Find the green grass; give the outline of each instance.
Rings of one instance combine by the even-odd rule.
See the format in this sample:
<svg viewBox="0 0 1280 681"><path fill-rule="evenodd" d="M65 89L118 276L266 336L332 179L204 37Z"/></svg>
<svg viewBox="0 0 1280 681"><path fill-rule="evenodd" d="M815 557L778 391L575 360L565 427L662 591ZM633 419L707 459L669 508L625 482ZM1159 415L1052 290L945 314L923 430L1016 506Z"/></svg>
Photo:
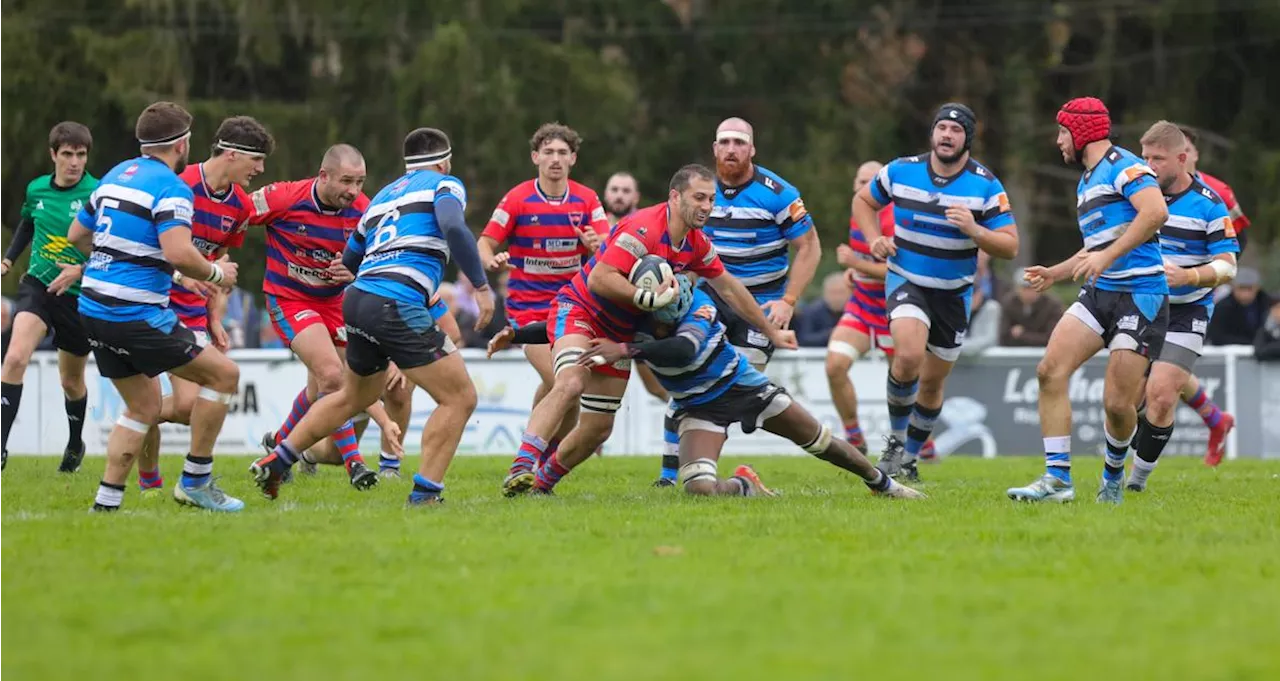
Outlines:
<svg viewBox="0 0 1280 681"><path fill-rule="evenodd" d="M1280 679L1280 488L1277 462L1228 462L1215 471L1189 460L1164 461L1146 495L1129 495L1121 508L1092 503L1100 460L1077 461L1081 501L1066 507L1015 505L1003 497L1005 487L1028 482L1041 470L1038 458L951 461L925 468L927 501L912 503L873 499L856 480L809 458L772 458L755 461L766 482L785 491L779 499L696 499L646 486L657 466L653 458L597 458L565 481L557 498L502 499L496 492L506 459L459 458L450 474L446 508L404 510L407 481L358 494L332 469L287 487L274 505L253 495L241 460L220 459L224 486L250 503L241 515L217 517L177 507L168 497L143 502L131 485L123 514L101 517L86 514L103 460L91 459L76 477L58 476L55 459L14 458L3 475L3 674L6 679L734 679ZM180 461L166 458L167 486L173 483Z"/></svg>

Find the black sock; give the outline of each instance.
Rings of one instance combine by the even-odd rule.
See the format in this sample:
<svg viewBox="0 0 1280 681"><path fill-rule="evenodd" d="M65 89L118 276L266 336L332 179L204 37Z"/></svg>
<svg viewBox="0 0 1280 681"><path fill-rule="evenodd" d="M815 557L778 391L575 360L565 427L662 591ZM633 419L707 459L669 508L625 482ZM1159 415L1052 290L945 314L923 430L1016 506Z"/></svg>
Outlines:
<svg viewBox="0 0 1280 681"><path fill-rule="evenodd" d="M874 491L881 492L886 491L889 487L891 483L891 479L881 471L879 469L875 469L878 477L873 481L868 481L864 480L864 484L870 489Z"/></svg>
<svg viewBox="0 0 1280 681"><path fill-rule="evenodd" d="M678 455L668 455L664 454L662 457L662 467L664 470L678 470L679 466L679 459Z"/></svg>
<svg viewBox="0 0 1280 681"><path fill-rule="evenodd" d="M1138 440L1137 457L1147 462L1152 463L1156 462L1169 441L1174 428L1174 423L1164 427L1158 427L1151 424L1143 417L1139 422L1138 432L1136 438Z"/></svg>
<svg viewBox="0 0 1280 681"><path fill-rule="evenodd" d="M69 435L67 445L68 449L79 449L83 444L82 435L87 405L87 395L76 400L66 399L65 406L69 429Z"/></svg>
<svg viewBox="0 0 1280 681"><path fill-rule="evenodd" d="M11 428L19 408L23 388L23 384L0 383L0 397L3 408L0 412L0 424L2 428L0 447L7 452L7 442Z"/></svg>

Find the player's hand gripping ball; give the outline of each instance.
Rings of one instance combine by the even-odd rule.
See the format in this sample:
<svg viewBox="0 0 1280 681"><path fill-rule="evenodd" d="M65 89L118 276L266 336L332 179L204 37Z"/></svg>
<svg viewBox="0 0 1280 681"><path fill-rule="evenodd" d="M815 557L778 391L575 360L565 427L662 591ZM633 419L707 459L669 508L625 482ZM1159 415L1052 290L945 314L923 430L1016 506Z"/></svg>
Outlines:
<svg viewBox="0 0 1280 681"><path fill-rule="evenodd" d="M653 255L646 255L638 260L632 268L629 277L630 281L637 289L632 300L642 310L650 311L667 306L679 293L679 288L676 284L673 270L666 259Z"/></svg>

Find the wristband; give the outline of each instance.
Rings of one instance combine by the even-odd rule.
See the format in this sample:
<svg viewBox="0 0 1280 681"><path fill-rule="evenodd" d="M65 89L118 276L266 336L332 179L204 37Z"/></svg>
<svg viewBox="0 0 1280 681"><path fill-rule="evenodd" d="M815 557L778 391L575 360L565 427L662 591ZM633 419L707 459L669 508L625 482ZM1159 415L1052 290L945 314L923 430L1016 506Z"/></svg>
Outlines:
<svg viewBox="0 0 1280 681"><path fill-rule="evenodd" d="M1200 284L1200 274L1197 266L1190 269L1191 274L1194 275L1192 285L1198 287Z"/></svg>
<svg viewBox="0 0 1280 681"><path fill-rule="evenodd" d="M638 308L649 311L654 310L655 294L651 291L637 289L633 296L633 302Z"/></svg>
<svg viewBox="0 0 1280 681"><path fill-rule="evenodd" d="M209 275L204 280L216 284L222 282L225 276L220 266L215 263L209 263L212 265L212 269Z"/></svg>
<svg viewBox="0 0 1280 681"><path fill-rule="evenodd" d="M181 284L185 277L180 271L174 270L172 277L172 281L176 284L182 285Z"/></svg>

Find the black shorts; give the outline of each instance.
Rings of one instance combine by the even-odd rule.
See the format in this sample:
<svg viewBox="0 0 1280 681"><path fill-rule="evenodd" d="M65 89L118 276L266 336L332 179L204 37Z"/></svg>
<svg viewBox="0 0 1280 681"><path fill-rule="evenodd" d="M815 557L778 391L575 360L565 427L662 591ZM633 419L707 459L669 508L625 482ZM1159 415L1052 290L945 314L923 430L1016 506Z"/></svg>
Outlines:
<svg viewBox="0 0 1280 681"><path fill-rule="evenodd" d="M1169 307L1167 294L1133 293L1098 289L1094 286L1086 286L1080 290L1077 300L1067 309L1066 313L1080 319L1102 338L1109 349L1131 350L1150 358L1160 357L1169 323Z"/></svg>
<svg viewBox="0 0 1280 681"><path fill-rule="evenodd" d="M715 291L710 285L703 287L716 305L720 319L726 328L726 337L730 344L739 350L754 367L761 367L769 362L776 348L766 335L740 317Z"/></svg>
<svg viewBox="0 0 1280 681"><path fill-rule="evenodd" d="M153 377L185 365L196 358L204 348L205 342L175 318L172 326L167 331L144 321L109 321L82 315L82 320L96 359L99 373L107 379L119 379L141 374Z"/></svg>
<svg viewBox="0 0 1280 681"><path fill-rule="evenodd" d="M927 350L946 362L954 362L958 359L969 324L969 311L972 288L949 290L926 288L894 275L894 280L900 283L891 290L886 289L886 316L892 328L892 320L899 318L916 318L928 325Z"/></svg>
<svg viewBox="0 0 1280 681"><path fill-rule="evenodd" d="M92 348L78 311L78 295L56 295L48 292L46 285L28 274L24 274L19 283L18 298L15 309L15 317L18 312L29 312L40 318L52 335L54 347L79 357L86 357Z"/></svg>
<svg viewBox="0 0 1280 681"><path fill-rule="evenodd" d="M785 411L794 402L785 389L772 383L751 387L734 385L718 397L703 404L676 408L667 415L667 428L681 434L689 430L703 430L726 433L729 426L736 423L740 424L744 433L751 433L769 419Z"/></svg>
<svg viewBox="0 0 1280 681"><path fill-rule="evenodd" d="M350 286L344 294L343 313L348 343L346 352L348 367L359 376L370 376L386 369L389 362L395 362L400 369L409 369L429 364L441 359L456 351L456 346L438 326L427 307L411 305L354 288Z"/></svg>
<svg viewBox="0 0 1280 681"><path fill-rule="evenodd" d="M1169 304L1167 331L1164 335L1163 345L1157 357L1158 360L1179 366L1189 372L1193 372L1195 363L1202 354L1203 347L1211 312L1211 306L1193 303L1189 304Z"/></svg>

